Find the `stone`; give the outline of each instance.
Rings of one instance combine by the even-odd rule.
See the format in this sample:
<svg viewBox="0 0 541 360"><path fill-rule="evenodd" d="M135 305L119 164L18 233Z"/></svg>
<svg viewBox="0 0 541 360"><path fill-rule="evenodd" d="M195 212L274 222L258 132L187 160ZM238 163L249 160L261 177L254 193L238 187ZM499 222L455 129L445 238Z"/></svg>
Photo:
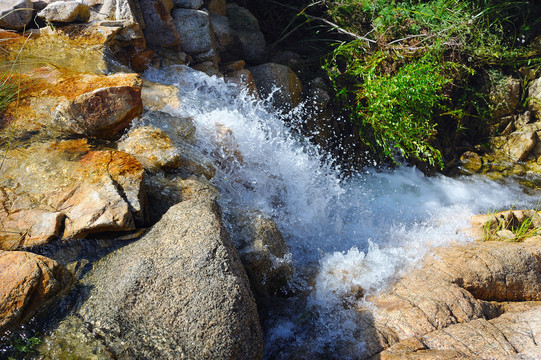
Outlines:
<svg viewBox="0 0 541 360"><path fill-rule="evenodd" d="M182 51L193 57L196 62L212 61L216 68L219 61L219 57L215 42L214 32L212 26L209 14L205 11L189 9L183 9L177 8L172 11L172 16L181 39L181 44Z"/></svg>
<svg viewBox="0 0 541 360"><path fill-rule="evenodd" d="M193 118L184 116L176 116L165 112L157 111L146 111L136 123L137 126L151 126L159 128L167 134L175 144L186 143L191 145L195 145L195 136L196 130Z"/></svg>
<svg viewBox="0 0 541 360"><path fill-rule="evenodd" d="M131 42L130 41L145 39L142 31L146 26L143 15L137 0L103 0L103 4L96 14L95 18L91 18L91 20L100 20L105 21L100 24L108 24L105 26L119 26L121 29L118 35L118 40Z"/></svg>
<svg viewBox="0 0 541 360"><path fill-rule="evenodd" d="M77 1L59 1L51 3L38 13L37 17L45 21L49 22L68 23L77 21L78 22L85 22L89 20L90 16L89 7Z"/></svg>
<svg viewBox="0 0 541 360"><path fill-rule="evenodd" d="M92 150L86 140L67 140L69 141L36 142L27 148L19 147L10 151L4 163L0 190L0 249L11 250L22 249L46 243L56 238L83 238L90 234L109 231L126 231L135 229L135 224L144 225L146 221L146 196L142 186L144 170L135 158L125 153L112 150Z"/></svg>
<svg viewBox="0 0 541 360"><path fill-rule="evenodd" d="M72 275L56 262L43 256L21 251L0 251L0 334L28 320L41 308L53 302L55 298L68 290L72 282Z"/></svg>
<svg viewBox="0 0 541 360"><path fill-rule="evenodd" d="M192 9L196 10L200 9L203 5L203 0L173 0L175 8L179 8Z"/></svg>
<svg viewBox="0 0 541 360"><path fill-rule="evenodd" d="M294 270L289 249L281 233L278 229L273 219L258 211L245 211L232 216L233 230L232 235L235 240L235 244L239 251L242 261L250 279L253 288L257 295L269 297L276 294L282 289L293 276Z"/></svg>
<svg viewBox="0 0 541 360"><path fill-rule="evenodd" d="M118 143L118 150L123 151L135 157L145 169L154 172L167 169L173 169L180 166L180 156L178 150L173 143L167 134L161 130L150 126L144 126L130 130L124 139Z"/></svg>
<svg viewBox="0 0 541 360"><path fill-rule="evenodd" d="M488 96L489 104L491 108L493 117L496 118L512 114L519 105L521 93L521 83L520 79L494 72L489 75L490 88Z"/></svg>
<svg viewBox="0 0 541 360"><path fill-rule="evenodd" d="M476 153L471 151L468 151L461 155L460 160L462 165L466 170L470 172L475 173L480 171L483 165L481 157Z"/></svg>
<svg viewBox="0 0 541 360"><path fill-rule="evenodd" d="M216 41L217 50L219 51L222 62L229 62L242 58L242 45L236 32L230 27L228 18L227 17L211 13L211 18Z"/></svg>
<svg viewBox="0 0 541 360"><path fill-rule="evenodd" d="M251 64L259 64L265 61L266 57L266 44L265 39L260 29L258 21L253 14L251 14L249 10L234 3L227 4L227 16L230 26L238 37L242 46L242 59Z"/></svg>
<svg viewBox="0 0 541 360"><path fill-rule="evenodd" d="M226 15L226 1L224 0L204 0L204 7L209 10L210 13L219 15L224 16Z"/></svg>
<svg viewBox="0 0 541 360"><path fill-rule="evenodd" d="M387 290L368 299L372 304L367 307L358 307L359 319L360 341L365 341L367 348L363 354L358 354L362 358L372 356L397 343L403 349L414 348L421 343L427 345L427 349L451 350L459 354L464 350L462 345L452 346L455 342L445 335L450 335L455 328L467 329L490 322L504 322L506 309L494 302L519 301L539 301L541 297L541 284L538 280L541 273L541 239L532 239L523 243L513 243L493 241L487 242L477 242L440 248L424 258L423 265L403 276ZM465 336L462 344L471 349L477 349L477 341L482 338ZM505 349L494 348L495 353L489 353L488 358L503 358L507 353ZM440 334L444 336L437 346L434 339L430 346L427 340L431 338L432 334ZM528 323L524 317L518 327L527 327Z"/></svg>
<svg viewBox="0 0 541 360"><path fill-rule="evenodd" d="M197 176L201 175L205 176L208 180L212 179L216 173L216 168L213 163L213 161L203 154L196 148L192 145L187 143L178 144L178 146L181 159L181 168L189 174L197 175Z"/></svg>
<svg viewBox="0 0 541 360"><path fill-rule="evenodd" d="M536 133L532 132L523 132L521 131L510 134L504 147L510 158L515 161L524 161L536 145L537 138Z"/></svg>
<svg viewBox="0 0 541 360"><path fill-rule="evenodd" d="M33 7L31 0L3 0L0 4L0 28L8 29L13 30L20 30L24 28L32 19Z"/></svg>
<svg viewBox="0 0 541 360"><path fill-rule="evenodd" d="M110 351L125 358L194 358L261 359L263 355L263 343L255 301L250 291L248 280L237 253L222 223L220 209L216 202L208 199L194 199L182 202L172 207L150 231L139 240L126 246L98 263L82 283L89 289L88 297L79 310L79 314L85 322L91 325L94 333L102 338Z"/></svg>
<svg viewBox="0 0 541 360"><path fill-rule="evenodd" d="M269 97L273 91L273 88L278 88L278 90L272 94L272 103L275 107L286 111L298 105L301 100L302 84L295 74L291 69L284 65L271 63L264 64L249 68L253 76L258 89L263 98Z"/></svg>
<svg viewBox="0 0 541 360"><path fill-rule="evenodd" d="M225 76L225 82L232 83L238 85L241 89L245 90L250 95L256 98L260 97L258 89L253 76L251 72L247 69L243 69L230 72Z"/></svg>
<svg viewBox="0 0 541 360"><path fill-rule="evenodd" d="M172 7L170 9L168 3L162 0L141 0L139 2L146 27L143 32L147 43L151 46L161 47L174 50L180 50L181 41L175 25L173 19L170 14Z"/></svg>
<svg viewBox="0 0 541 360"><path fill-rule="evenodd" d="M215 134L211 135L211 139L216 146L216 150L212 153L213 157L218 165L227 170L233 172L232 170L235 166L242 165L244 161L243 157L238 147L238 144L231 129L220 123L215 123L216 130Z"/></svg>
<svg viewBox="0 0 541 360"><path fill-rule="evenodd" d="M103 138L110 138L118 136L118 132L127 127L134 118L142 112L141 89L141 78L136 74L118 74L107 76L75 73L67 69L48 67L41 67L28 74L28 85L24 97L17 104L13 103L8 106L4 114L4 134L15 131L20 134L45 130L61 135L78 134Z"/></svg>
<svg viewBox="0 0 541 360"><path fill-rule="evenodd" d="M301 62L302 58L300 54L290 51L280 51L275 54L271 57L271 62L280 64L285 65L291 68L294 68Z"/></svg>
<svg viewBox="0 0 541 360"><path fill-rule="evenodd" d="M436 331L414 340L408 340L398 343L378 355L382 360L401 359L511 359L537 359L541 354L538 344L541 337L541 306L537 304L522 312L509 312L493 320L478 319L465 324L459 324L453 325L443 330Z"/></svg>
<svg viewBox="0 0 541 360"><path fill-rule="evenodd" d="M45 27L30 33L30 37L0 31L0 40L5 51L0 52L0 61L15 61L17 57L25 59L33 59L25 63L31 68L40 67L44 64L51 64L56 67L65 68L87 73L102 74L109 73L113 67L110 61L111 56L119 46L117 38L121 30L121 26L109 26L78 24L71 24L60 27Z"/></svg>
<svg viewBox="0 0 541 360"><path fill-rule="evenodd" d="M181 107L179 96L179 90L177 87L170 85L165 85L153 82L143 79L143 86L141 92L142 102L144 108L156 111L162 111L165 107L177 109Z"/></svg>
<svg viewBox="0 0 541 360"><path fill-rule="evenodd" d="M53 122L63 129L68 129L72 132L90 137L107 138L115 137L119 132L127 127L135 117L141 114L143 109L141 97L141 80L137 78L132 86L115 86L97 89L88 93L84 93L73 99L62 101L56 108Z"/></svg>
<svg viewBox="0 0 541 360"><path fill-rule="evenodd" d="M536 115L538 120L541 120L541 76L532 82L528 90L529 101L528 105L531 111Z"/></svg>

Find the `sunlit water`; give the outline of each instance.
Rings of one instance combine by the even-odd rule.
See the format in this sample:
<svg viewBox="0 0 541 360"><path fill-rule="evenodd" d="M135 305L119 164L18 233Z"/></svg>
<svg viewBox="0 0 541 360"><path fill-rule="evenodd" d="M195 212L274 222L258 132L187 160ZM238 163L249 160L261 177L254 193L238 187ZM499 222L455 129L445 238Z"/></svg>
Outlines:
<svg viewBox="0 0 541 360"><path fill-rule="evenodd" d="M231 85L224 84L222 80L182 68L165 73L154 70L146 72L146 77L154 81L176 85L181 89L182 108L166 110L172 113L192 116L196 122L199 148L210 157L225 158L224 149L216 145L217 123L232 130L229 145L236 146L242 155L242 162L235 160L220 168L213 181L222 191L221 202L225 212L231 206L261 210L274 218L287 241L296 270L296 276L290 283L291 298L274 301L275 306L267 306L263 315L267 358L287 358L301 347L305 355L332 353L334 347L347 346L353 351L364 344L355 341L355 313L344 308L343 301L353 289L362 288L367 295L384 288L392 278L414 264L433 247L448 244L453 241L472 241L458 231L469 226L468 219L474 214L506 208L532 206L538 199L524 194L519 187L510 183L504 185L476 177L454 179L442 176L427 177L414 168L405 166L385 171L367 170L345 179L319 149L293 133L279 116L270 112L263 102L254 100Z"/></svg>
<svg viewBox="0 0 541 360"><path fill-rule="evenodd" d="M229 145L237 146L243 158L219 170L213 182L222 192L221 202L225 211L232 205L250 209L259 209L273 217L287 240L296 271L289 290L293 297L269 302L275 306L267 306L263 315L267 358L289 358L299 348L306 357L332 352L345 345L354 352L363 346L355 337L355 313L344 308L343 301L353 289L362 288L367 295L384 288L392 278L414 264L433 247L448 244L453 241L471 241L457 230L468 227L468 218L474 214L511 207L531 206L538 200L524 194L519 187L510 183L503 185L481 178L472 177L455 179L442 176L427 177L414 168L405 166L385 171L367 170L344 179L317 148L293 133L279 116L267 110L264 103L253 100L233 86L224 84L222 80L191 71L186 68L178 68L166 73L153 70L147 72L146 77L154 81L176 85L181 89L182 109L165 109L173 113L192 116L197 126L199 146L208 156L227 157L215 143L217 123L233 130Z"/></svg>

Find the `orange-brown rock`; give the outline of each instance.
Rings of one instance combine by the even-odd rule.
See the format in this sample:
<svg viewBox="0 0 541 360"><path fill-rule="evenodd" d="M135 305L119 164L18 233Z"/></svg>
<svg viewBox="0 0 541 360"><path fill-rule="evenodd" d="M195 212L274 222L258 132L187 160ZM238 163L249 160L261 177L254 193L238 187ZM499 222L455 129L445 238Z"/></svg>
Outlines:
<svg viewBox="0 0 541 360"><path fill-rule="evenodd" d="M477 242L437 249L424 259L422 266L401 277L387 290L369 299L371 305L358 307L360 340L366 344L366 348L359 358L368 358L392 346L382 359L405 359L472 358L499 358L519 353L517 345L527 340L528 336L511 340L507 334L534 324L537 336L541 336L541 306L528 316L524 308L515 315L508 314L508 309L497 302L514 301L541 301L541 239L533 238L522 243L490 242ZM482 349L483 356L477 357L475 349ZM490 343L496 344L492 349Z"/></svg>
<svg viewBox="0 0 541 360"><path fill-rule="evenodd" d="M136 223L144 223L146 219L146 198L142 184L144 170L136 159L125 153L112 150L92 150L85 139L53 142L37 143L25 148L14 148L8 153L2 169L0 200L0 249L21 249L45 243L57 237L68 238L82 238L91 233L107 231L133 230Z"/></svg>
<svg viewBox="0 0 541 360"><path fill-rule="evenodd" d="M118 74L107 76L78 73L65 69L57 69L50 67L44 67L33 70L29 74L30 80L26 80L27 87L20 102L12 102L4 114L5 126L10 126L10 131L21 132L29 132L43 129L54 130L62 134L78 134L103 138L113 137L120 131L129 125L132 119L139 115L142 111L141 89L142 85L140 78L137 74Z"/></svg>
<svg viewBox="0 0 541 360"><path fill-rule="evenodd" d="M173 169L179 167L181 164L179 151L175 146L172 141L166 133L159 129L151 126L144 126L132 130L128 133L126 138L118 144L118 149L134 156L142 165L147 170L156 172L163 169Z"/></svg>
<svg viewBox="0 0 541 360"><path fill-rule="evenodd" d="M117 37L121 29L121 26L108 26L75 24L59 27L46 27L36 30L31 30L24 35L16 34L0 30L0 39L5 50L0 53L0 60L9 60L24 59L24 67L31 68L45 64L52 64L59 67L64 67L83 72L105 74L112 66L107 58L112 54L112 49L117 47Z"/></svg>
<svg viewBox="0 0 541 360"><path fill-rule="evenodd" d="M0 251L0 333L27 320L41 307L47 304L56 296L70 287L72 279L71 274L56 262L46 257L26 252L14 251Z"/></svg>

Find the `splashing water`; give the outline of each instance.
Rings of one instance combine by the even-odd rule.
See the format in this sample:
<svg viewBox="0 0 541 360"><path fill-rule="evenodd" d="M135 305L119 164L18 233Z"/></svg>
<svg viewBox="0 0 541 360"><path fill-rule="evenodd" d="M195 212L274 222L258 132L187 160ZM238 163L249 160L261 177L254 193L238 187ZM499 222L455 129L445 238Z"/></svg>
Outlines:
<svg viewBox="0 0 541 360"><path fill-rule="evenodd" d="M340 348L348 348L348 354L334 353L341 358L349 358L365 345L356 340L355 312L344 305L344 298L349 296L352 301L362 301L350 296L362 288L363 294L372 294L380 290L402 271L414 265L431 247L444 245L454 241L470 241L457 230L468 227L468 218L475 214L513 206L517 208L531 206L537 202L511 182L502 185L483 178L471 177L454 179L441 176L426 177L414 168L404 166L388 171L367 170L345 179L317 147L296 135L285 125L281 117L266 109L264 102L254 100L234 86L185 67L172 67L166 72L151 69L145 75L149 80L178 86L181 91L182 107L165 109L174 114L192 116L195 120L200 151L212 157L225 157L224 150L215 144L220 125L230 129L231 135L228 144L237 147L243 160L233 159L228 167L219 168L213 182L223 192L220 200L225 212L231 206L260 210L273 217L288 243L296 271L290 290L295 295L286 299L277 299L263 314L267 358L308 357L331 353Z"/></svg>

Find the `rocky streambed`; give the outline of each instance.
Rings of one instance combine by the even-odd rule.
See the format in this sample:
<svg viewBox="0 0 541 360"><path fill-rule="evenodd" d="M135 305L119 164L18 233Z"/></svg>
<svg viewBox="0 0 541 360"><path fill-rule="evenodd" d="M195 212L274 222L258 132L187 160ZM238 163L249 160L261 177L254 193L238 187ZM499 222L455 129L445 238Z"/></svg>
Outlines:
<svg viewBox="0 0 541 360"><path fill-rule="evenodd" d="M0 180L0 356L49 359L227 358L232 359L329 358L436 359L441 358L538 359L541 333L539 216L535 210L495 213L495 208L534 208L539 195L524 192L514 181L497 183L482 177L452 179L441 176L428 178L411 167L386 172L368 170L344 179L316 147L285 126L280 115L292 109L309 93L323 114L328 97L317 79L303 85L287 65L266 62L266 44L256 19L243 7L222 1L128 1L114 0L50 2L24 0L1 3L0 60L22 91L0 116L2 156ZM538 119L534 100L527 122L513 117L502 151L509 163L528 166L527 175L536 175ZM463 171L478 172L489 168L490 155L468 153L462 157ZM322 117L307 119L324 127L339 120ZM472 220L472 214L494 212ZM536 86L529 89L536 100Z"/></svg>

